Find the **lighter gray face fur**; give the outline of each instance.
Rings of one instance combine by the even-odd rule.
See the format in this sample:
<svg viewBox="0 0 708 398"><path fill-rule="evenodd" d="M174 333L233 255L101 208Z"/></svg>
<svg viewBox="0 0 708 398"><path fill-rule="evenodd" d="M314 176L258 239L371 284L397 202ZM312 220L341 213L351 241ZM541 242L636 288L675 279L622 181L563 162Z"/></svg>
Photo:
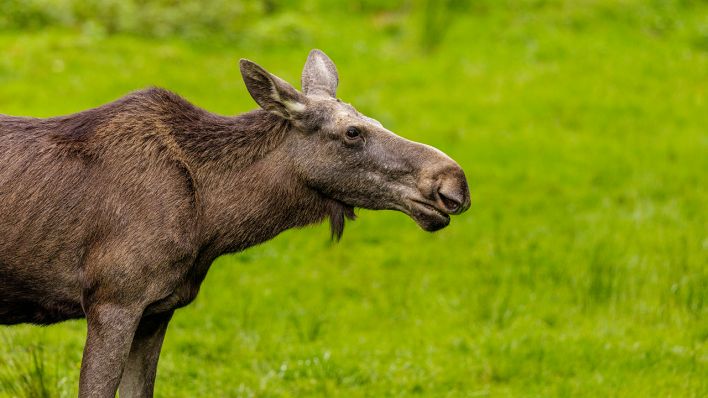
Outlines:
<svg viewBox="0 0 708 398"><path fill-rule="evenodd" d="M320 50L312 50L309 55L302 73L303 92L299 92L285 81L269 73L259 66L247 60L241 60L241 70L250 93L262 107L289 120L293 129L284 142L286 157L304 184L328 197L353 207L399 210L411 216L423 229L431 231L445 227L449 222L449 215L463 212L469 205L469 192L463 171L455 162L442 152L430 146L406 140L383 127L381 123L360 113L352 106L336 98L336 91L339 81L335 64Z"/></svg>

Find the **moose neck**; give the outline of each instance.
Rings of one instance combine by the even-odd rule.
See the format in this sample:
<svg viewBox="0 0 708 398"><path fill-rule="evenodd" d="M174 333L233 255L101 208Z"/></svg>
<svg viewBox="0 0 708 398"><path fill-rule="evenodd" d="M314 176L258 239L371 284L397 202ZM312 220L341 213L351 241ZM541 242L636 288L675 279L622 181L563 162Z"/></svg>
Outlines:
<svg viewBox="0 0 708 398"><path fill-rule="evenodd" d="M200 219L202 242L207 242L217 254L239 251L267 240L287 229L319 222L336 211L339 204L306 187L293 171L282 145L291 128L288 122L265 111L255 111L234 117L206 115L178 138L189 162L197 190L197 198L201 212Z"/></svg>

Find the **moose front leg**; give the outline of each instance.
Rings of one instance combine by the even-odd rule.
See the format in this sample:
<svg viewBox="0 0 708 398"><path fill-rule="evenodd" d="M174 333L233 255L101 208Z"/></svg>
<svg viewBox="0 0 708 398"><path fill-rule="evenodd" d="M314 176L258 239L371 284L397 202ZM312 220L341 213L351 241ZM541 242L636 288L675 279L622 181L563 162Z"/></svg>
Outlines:
<svg viewBox="0 0 708 398"><path fill-rule="evenodd" d="M79 396L83 398L90 397L109 397L114 398L118 387L126 360L130 351L132 340L142 314L143 308L138 308L110 303L111 304L92 304L85 309L87 322L87 337L81 366L79 388Z"/></svg>
<svg viewBox="0 0 708 398"><path fill-rule="evenodd" d="M165 313L150 315L142 318L136 331L120 384L119 390L121 398L153 397L154 386L159 355L166 330L173 313L170 311Z"/></svg>

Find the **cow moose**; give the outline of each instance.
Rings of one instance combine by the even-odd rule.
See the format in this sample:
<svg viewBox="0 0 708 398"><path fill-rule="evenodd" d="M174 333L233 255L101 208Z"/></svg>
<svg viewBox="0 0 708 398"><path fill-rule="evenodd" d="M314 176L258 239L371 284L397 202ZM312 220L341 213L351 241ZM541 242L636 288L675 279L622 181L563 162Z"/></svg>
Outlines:
<svg viewBox="0 0 708 398"><path fill-rule="evenodd" d="M135 92L106 105L71 115L44 119L0 115L0 324L32 323L45 325L76 318L87 318L87 333L80 372L79 397L92 397L147 397L152 396L158 359L165 332L174 311L193 301L213 260L224 253L238 252L270 239L285 230L329 220L335 240L341 236L346 219L354 219L354 208L398 210L410 216L423 230L434 231L449 225L450 216L464 212L470 205L469 187L461 167L438 149L401 138L335 96L339 78L334 63L320 50L311 50L302 73L302 92L249 60L242 59L239 67L248 91L261 109L230 117L213 114L164 89L152 88Z"/></svg>

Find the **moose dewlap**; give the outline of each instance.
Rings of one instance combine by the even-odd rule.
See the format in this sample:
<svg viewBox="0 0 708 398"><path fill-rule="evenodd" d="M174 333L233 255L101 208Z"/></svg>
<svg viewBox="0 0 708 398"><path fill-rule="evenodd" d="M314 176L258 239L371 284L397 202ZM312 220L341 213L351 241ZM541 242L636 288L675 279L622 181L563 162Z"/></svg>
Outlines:
<svg viewBox="0 0 708 398"><path fill-rule="evenodd" d="M48 324L85 316L88 323L79 386L82 397L113 397L120 387L120 397L151 396L161 344L172 312L193 300L213 260L223 253L236 252L265 241L290 228L330 220L333 237L340 238L346 218L354 218L354 207L398 210L407 214L422 228L432 232L448 225L451 215L466 211L470 202L467 182L460 166L437 149L401 138L335 97L339 78L333 62L320 50L311 51L303 70L301 91L252 62L242 59L239 66L249 92L262 109L231 117L212 114L163 89L154 88L134 93L106 105L69 116L41 119L0 115L0 324L32 323Z"/></svg>

